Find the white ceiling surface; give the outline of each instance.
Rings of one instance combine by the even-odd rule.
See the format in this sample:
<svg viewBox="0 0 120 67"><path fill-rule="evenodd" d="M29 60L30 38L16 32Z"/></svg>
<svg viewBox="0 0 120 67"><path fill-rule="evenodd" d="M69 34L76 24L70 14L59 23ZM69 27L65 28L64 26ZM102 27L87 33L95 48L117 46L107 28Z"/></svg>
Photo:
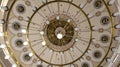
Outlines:
<svg viewBox="0 0 120 67"><path fill-rule="evenodd" d="M120 45L119 48L117 52L120 53ZM118 0L119 5L120 7L120 0Z"/></svg>
<svg viewBox="0 0 120 67"><path fill-rule="evenodd" d="M108 67L114 67L114 64L117 64L115 63L120 61L119 58L120 60L120 45L119 46L119 48L118 49L112 58L112 63L111 61ZM120 0L118 0L119 6L120 6ZM120 41L119 40L119 44L120 44ZM119 8L120 8L120 7L119 7Z"/></svg>

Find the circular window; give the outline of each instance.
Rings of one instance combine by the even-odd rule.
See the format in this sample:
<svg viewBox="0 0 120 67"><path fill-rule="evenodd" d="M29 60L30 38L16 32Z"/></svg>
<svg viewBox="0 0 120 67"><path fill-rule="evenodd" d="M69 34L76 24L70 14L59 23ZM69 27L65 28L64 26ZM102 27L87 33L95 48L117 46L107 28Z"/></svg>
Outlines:
<svg viewBox="0 0 120 67"><path fill-rule="evenodd" d="M101 20L102 25L108 25L110 22L110 18L106 16L104 17L102 17Z"/></svg>
<svg viewBox="0 0 120 67"><path fill-rule="evenodd" d="M23 45L23 41L21 40L17 40L15 44L17 47L22 47Z"/></svg>
<svg viewBox="0 0 120 67"><path fill-rule="evenodd" d="M98 9L102 7L103 5L103 4L102 0L95 0L94 5L95 8Z"/></svg>
<svg viewBox="0 0 120 67"><path fill-rule="evenodd" d="M24 5L20 4L18 4L16 8L17 12L22 13L24 13L26 10Z"/></svg>
<svg viewBox="0 0 120 67"><path fill-rule="evenodd" d="M12 24L13 29L17 31L21 29L21 25L18 23L16 22Z"/></svg>

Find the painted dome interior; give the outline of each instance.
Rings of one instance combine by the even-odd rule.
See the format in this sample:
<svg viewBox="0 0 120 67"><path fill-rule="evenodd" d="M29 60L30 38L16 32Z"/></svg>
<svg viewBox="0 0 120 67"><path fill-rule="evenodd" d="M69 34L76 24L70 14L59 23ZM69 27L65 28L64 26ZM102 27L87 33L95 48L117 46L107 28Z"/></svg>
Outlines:
<svg viewBox="0 0 120 67"><path fill-rule="evenodd" d="M119 0L0 0L0 67L120 67L120 4Z"/></svg>

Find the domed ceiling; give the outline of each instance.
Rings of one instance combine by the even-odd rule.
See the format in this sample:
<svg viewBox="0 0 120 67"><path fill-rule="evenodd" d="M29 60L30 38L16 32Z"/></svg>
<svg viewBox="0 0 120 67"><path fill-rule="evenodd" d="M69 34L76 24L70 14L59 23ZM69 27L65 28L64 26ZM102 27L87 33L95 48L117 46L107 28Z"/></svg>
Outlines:
<svg viewBox="0 0 120 67"><path fill-rule="evenodd" d="M120 65L120 19L120 14L119 9L120 9L118 0L1 0L0 15L0 67L119 67Z"/></svg>

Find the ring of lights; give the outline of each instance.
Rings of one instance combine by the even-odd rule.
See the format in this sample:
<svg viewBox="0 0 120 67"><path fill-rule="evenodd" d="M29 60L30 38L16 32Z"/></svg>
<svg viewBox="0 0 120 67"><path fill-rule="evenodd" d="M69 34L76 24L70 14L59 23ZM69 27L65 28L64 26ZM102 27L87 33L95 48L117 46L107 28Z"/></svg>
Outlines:
<svg viewBox="0 0 120 67"><path fill-rule="evenodd" d="M73 48L73 47L75 43L76 42L78 42L75 40L79 40L76 38L80 38L78 37L80 33L81 35L81 30L79 33L76 29L77 32L74 32L75 28L75 26L79 27L80 26L76 21L72 21L72 20L76 20L72 18L71 20L70 18L66 16L68 14L61 13L63 12L58 12L58 14L56 14L51 17L50 17L49 21L44 22L44 24L38 24L38 22L34 22L34 21L38 15L36 15L36 13L40 15L41 15L40 10L42 10L43 7L44 9L44 5L38 8L38 10L36 10L36 11L32 16L30 19L31 19L28 25L28 29L27 27L28 32L27 34L30 46L33 52L33 54L34 52L36 56L40 58L39 59L44 61L50 64L57 65L66 65L74 62L81 58L85 53L89 47L89 46L91 42L91 38L92 36L91 31L92 33L91 29L91 25L89 20L87 16L83 10L82 12L82 9L78 7L74 4L70 2L65 1L61 1L55 2L57 1L51 1L51 2L44 4L47 5L57 3L62 3L69 4L69 3L79 10L81 10L80 13L84 13L83 14L85 18L85 21L87 18L87 22L84 22L85 23L87 23L85 27L84 26L81 26L85 28L86 27L88 28L89 32L90 33L85 34L89 36L88 39L88 46L86 46L84 52L83 50L83 54L81 54L76 58L75 59L75 60L67 62L68 63L62 64L57 63L55 64L50 61L51 62L46 61L49 59L45 60L44 59L40 57L42 53L41 51L40 55L38 49L40 48L36 49L35 46L36 45L38 45L30 42L34 40L31 40L33 36L32 36L28 34L32 34L32 31L29 31L33 28L29 28L32 26L31 23L34 24L36 24L41 25L39 26L44 28L41 28L38 30L45 31L45 36L44 33L41 39L40 37L41 40L43 37L43 44L45 41L47 46L46 48L45 46L45 50L44 48L43 52L49 48L53 50L53 51L62 52L60 53L64 52L63 53L70 50L67 49ZM64 30L57 31L63 33L64 36L62 39L58 39L56 35L56 29L59 28L63 28ZM36 47L43 47L42 44L42 43L40 44L38 44L40 45ZM79 49L81 48L77 48L80 46L78 45L77 44L76 48ZM82 22L78 22L82 24L83 22L84 20ZM34 34L37 36L38 36L40 35ZM43 18L43 17L44 16L40 17ZM59 17L59 19L56 18ZM70 21L69 23L69 18L70 20ZM35 32L33 33L38 33L36 32ZM60 45L63 44L63 46ZM49 57L47 58L52 58L50 57ZM83 44L85 45L84 42ZM45 30L44 29L45 26ZM81 28L77 28L79 29ZM48 22L50 23L47 23ZM65 32L64 31L65 29ZM64 34L65 33L65 36Z"/></svg>

